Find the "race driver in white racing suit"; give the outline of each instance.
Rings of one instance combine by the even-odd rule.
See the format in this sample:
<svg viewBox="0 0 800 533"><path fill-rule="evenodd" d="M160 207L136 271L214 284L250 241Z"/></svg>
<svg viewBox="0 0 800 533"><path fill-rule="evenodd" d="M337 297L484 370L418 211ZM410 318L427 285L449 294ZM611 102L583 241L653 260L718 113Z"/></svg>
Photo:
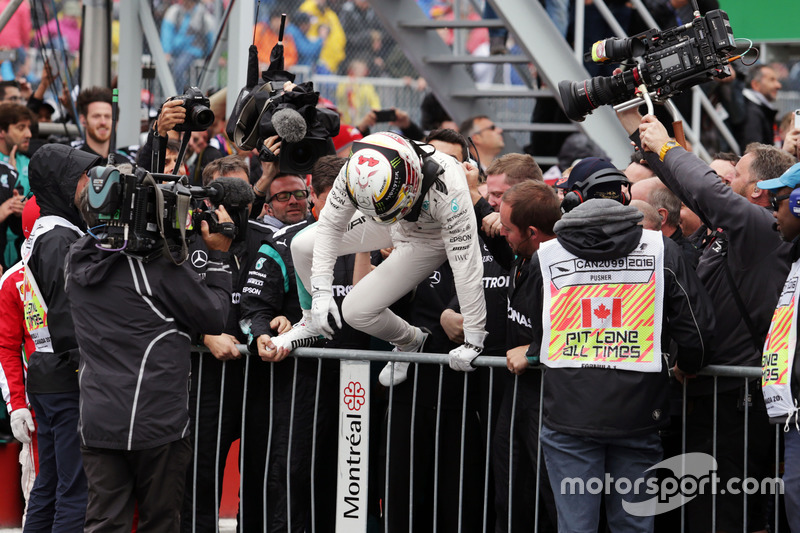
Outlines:
<svg viewBox="0 0 800 533"><path fill-rule="evenodd" d="M274 338L263 335L257 340L259 354L281 358L297 347L310 345L321 336L331 338L334 332L328 316L341 328L341 319L332 294L333 267L337 256L395 246L388 258L353 287L342 303L342 314L350 326L396 345L395 351L420 352L428 334L397 316L388 307L413 289L446 260L451 262L464 322L464 344L450 351L450 368L463 371L473 371L471 363L483 350L486 311L482 283L482 261L477 236L477 227L465 173L478 171L473 165L459 163L451 156L437 152L426 152L424 147L394 133L380 132L353 144L352 154L333 184L318 223L297 235L292 244L292 255L298 278L305 287L311 287L311 295L299 287L303 319L288 332ZM381 371L380 382L386 386L405 381L408 363L390 363Z"/></svg>

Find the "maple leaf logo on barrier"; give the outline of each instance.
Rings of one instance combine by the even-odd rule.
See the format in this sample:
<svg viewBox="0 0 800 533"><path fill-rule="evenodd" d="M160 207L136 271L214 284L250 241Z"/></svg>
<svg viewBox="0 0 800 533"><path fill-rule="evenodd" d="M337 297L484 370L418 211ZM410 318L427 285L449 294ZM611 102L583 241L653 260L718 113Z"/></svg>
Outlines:
<svg viewBox="0 0 800 533"><path fill-rule="evenodd" d="M594 310L594 314L600 319L603 320L607 318L611 313L611 311L602 304L598 307L598 308Z"/></svg>
<svg viewBox="0 0 800 533"><path fill-rule="evenodd" d="M359 382L349 382L344 391L344 402L350 411L358 411L366 403L365 394L365 390Z"/></svg>

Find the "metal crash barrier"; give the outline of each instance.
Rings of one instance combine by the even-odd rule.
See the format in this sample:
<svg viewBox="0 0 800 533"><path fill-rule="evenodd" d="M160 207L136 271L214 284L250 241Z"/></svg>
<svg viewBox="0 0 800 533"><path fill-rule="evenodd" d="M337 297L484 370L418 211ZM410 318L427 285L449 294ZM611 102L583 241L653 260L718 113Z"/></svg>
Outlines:
<svg viewBox="0 0 800 533"><path fill-rule="evenodd" d="M360 350L301 348L281 363L264 363L256 357L244 357L245 388L254 365L286 366L287 371L269 374L269 390L257 391L269 407L264 472L243 471L240 481L240 494L244 493L246 476L257 476L264 480L259 508L242 504L238 517L241 523L256 514L266 531L278 504L287 530L362 532L373 531L379 522L381 531L495 531L495 524L502 521L507 531L518 531L515 490L522 486L538 505L524 504L534 531L551 531L556 519L545 516L541 468L543 457L540 444L530 454L532 479L513 479L523 450L515 449L518 415L531 401L519 395L520 377L508 374L505 357L481 356L475 360L476 372L458 373L449 370L447 354L409 353ZM761 376L761 368L710 366L700 373L714 378L713 455L728 442L717 443L717 391L719 378L737 378L745 384ZM411 362L408 382L387 388L377 384L377 372L386 362ZM291 384L283 383L283 392L288 391L288 435L275 429L287 421L276 412L276 384L283 376L291 376ZM512 402L507 436L498 436L497 418L502 397L497 387L501 381ZM339 414L335 432L319 434L320 422L332 425L332 420L319 420L321 409L330 412L334 401ZM772 532L781 531L780 500L777 491L771 499ZM333 447L337 454L335 479L319 471L334 466L317 460L320 449L329 458ZM680 442L681 453L686 453L686 387L683 388ZM267 485L276 478L287 490L277 503L269 499ZM775 426L774 479L779 479L781 425ZM253 397L246 389L242 394L241 435L246 435L244 421ZM292 457L298 443L309 443L311 456ZM313 404L302 401L305 380L313 385ZM285 471L273 472L275 455L285 455ZM744 453L747 458L749 410L745 409ZM745 517L742 531L747 531L748 494L742 490ZM334 364L340 362L338 372L325 374L322 363ZM250 443L243 437L240 443L240 466ZM500 479L496 471L499 459L509 466ZM528 379L542 380L539 368L530 368ZM680 531L687 522L685 506L680 506ZM537 426L541 429L541 386L539 389ZM503 488L509 492L500 495L505 505L497 508L495 500ZM711 516L712 531L716 529L716 504ZM312 424L296 422L307 417L312 408ZM505 443L509 450L496 449L496 442ZM218 434L216 458L228 451L219 449ZM217 471L215 493L222 484ZM196 495L196 487L186 487L186 492ZM198 467L195 455L194 473Z"/></svg>

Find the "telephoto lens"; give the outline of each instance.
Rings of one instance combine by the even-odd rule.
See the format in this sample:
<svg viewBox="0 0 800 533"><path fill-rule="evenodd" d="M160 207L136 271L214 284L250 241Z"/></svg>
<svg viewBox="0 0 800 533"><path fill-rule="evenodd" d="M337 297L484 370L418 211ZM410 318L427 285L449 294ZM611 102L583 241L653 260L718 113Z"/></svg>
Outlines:
<svg viewBox="0 0 800 533"><path fill-rule="evenodd" d="M563 107L568 118L577 122L583 121L586 115L602 105L622 103L635 97L635 69L607 77L595 77L579 82L566 80L559 82L558 87Z"/></svg>

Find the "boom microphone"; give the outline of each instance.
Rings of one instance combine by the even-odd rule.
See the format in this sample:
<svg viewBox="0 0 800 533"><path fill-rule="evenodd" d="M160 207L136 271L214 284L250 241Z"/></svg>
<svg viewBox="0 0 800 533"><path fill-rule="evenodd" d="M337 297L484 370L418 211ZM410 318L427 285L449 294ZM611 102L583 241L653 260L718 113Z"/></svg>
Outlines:
<svg viewBox="0 0 800 533"><path fill-rule="evenodd" d="M251 185L246 181L240 178L230 177L219 177L211 182L208 186L213 192L209 195L209 199L213 204L218 205L222 204L230 211L247 206L255 200L255 196Z"/></svg>
<svg viewBox="0 0 800 533"><path fill-rule="evenodd" d="M279 110L272 115L272 123L277 134L284 140L289 143L296 143L305 138L307 130L307 125L305 120L300 113L293 109L289 108L284 108Z"/></svg>

